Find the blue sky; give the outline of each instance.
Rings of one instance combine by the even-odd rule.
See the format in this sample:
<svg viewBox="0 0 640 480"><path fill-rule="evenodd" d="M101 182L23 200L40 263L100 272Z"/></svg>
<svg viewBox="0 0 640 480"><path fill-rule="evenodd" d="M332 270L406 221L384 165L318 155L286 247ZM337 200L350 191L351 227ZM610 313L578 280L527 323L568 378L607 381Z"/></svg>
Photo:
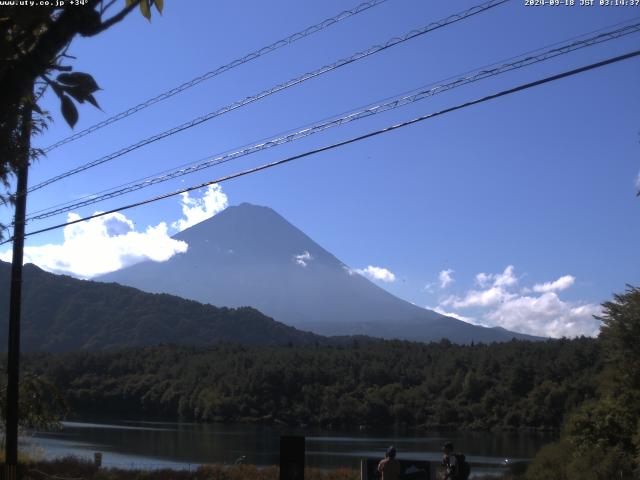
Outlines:
<svg viewBox="0 0 640 480"><path fill-rule="evenodd" d="M598 326L590 319L598 305L629 284L640 285L637 251L640 240L640 199L635 197L640 167L640 60L635 59L463 110L363 142L223 184L221 188L166 200L125 212L109 220L67 231L66 243L61 230L28 238L30 259L49 269L87 278L137 258L165 259L177 251L168 236L192 222L206 218L227 205L248 202L272 207L340 259L401 298L479 323L556 336L594 333ZM516 0L345 67L36 192L29 197L30 212L214 155L505 59L639 16L640 7L529 7ZM163 17L155 14L150 24L138 13L97 38L76 40L71 47L74 69L92 73L103 89L96 96L104 111L82 106L77 131L174 86L356 5L357 1L292 2L167 0ZM92 135L54 150L30 170L31 185L183 122L481 2L389 0L384 4L204 83ZM444 93L432 98L122 197L73 212L83 216L321 146L551 74L637 49L640 35L636 34ZM72 133L59 115L56 100L48 96L44 101L57 121L33 143L43 147ZM67 220L65 215L30 224L27 231ZM0 219L7 222L11 212L3 210Z"/></svg>

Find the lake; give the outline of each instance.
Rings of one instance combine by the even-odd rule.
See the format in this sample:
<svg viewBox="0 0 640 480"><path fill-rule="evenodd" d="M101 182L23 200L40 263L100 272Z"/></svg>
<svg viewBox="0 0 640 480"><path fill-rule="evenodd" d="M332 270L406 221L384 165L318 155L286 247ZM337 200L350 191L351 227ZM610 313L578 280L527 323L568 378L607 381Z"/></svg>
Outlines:
<svg viewBox="0 0 640 480"><path fill-rule="evenodd" d="M199 464L214 463L231 464L244 455L247 462L261 466L279 464L279 437L283 434L305 435L306 439L306 461L308 466L326 469L341 467L359 468L360 457L382 458L387 447L394 444L398 451L398 458L422 459L439 461L441 445L447 440L454 441L455 449L464 452L471 464L478 464L474 472L499 473L505 459L516 461L531 459L542 446L554 439L550 434L518 433L459 432L449 434L400 430L329 430L241 424L209 424L128 420L63 422L63 431L38 433L21 439L20 448L48 458L71 455L92 459L94 452L102 452L104 467L135 468L196 468Z"/></svg>

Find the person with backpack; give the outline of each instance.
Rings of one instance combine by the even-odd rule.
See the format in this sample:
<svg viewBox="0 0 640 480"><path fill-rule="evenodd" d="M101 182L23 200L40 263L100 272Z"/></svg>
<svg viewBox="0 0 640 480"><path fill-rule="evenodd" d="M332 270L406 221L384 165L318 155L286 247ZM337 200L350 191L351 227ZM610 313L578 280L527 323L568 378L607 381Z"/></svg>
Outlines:
<svg viewBox="0 0 640 480"><path fill-rule="evenodd" d="M390 446L387 450L385 454L385 458L379 462L378 466L378 470L382 475L382 480L399 480L401 471L401 466L398 460L396 460L396 450L394 446Z"/></svg>
<svg viewBox="0 0 640 480"><path fill-rule="evenodd" d="M468 480L470 473L470 466L463 453L454 453L454 446L450 441L444 444L442 451L443 451L442 465L445 469L445 474L442 480Z"/></svg>

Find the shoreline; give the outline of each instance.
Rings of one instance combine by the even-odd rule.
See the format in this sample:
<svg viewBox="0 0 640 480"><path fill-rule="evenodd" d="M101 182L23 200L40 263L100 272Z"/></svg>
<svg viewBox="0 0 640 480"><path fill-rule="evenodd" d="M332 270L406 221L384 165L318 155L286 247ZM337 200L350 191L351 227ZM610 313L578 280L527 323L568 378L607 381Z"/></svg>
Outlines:
<svg viewBox="0 0 640 480"><path fill-rule="evenodd" d="M428 424L416 425L402 424L380 425L354 424L337 424L303 423L289 422L277 418L255 417L245 417L234 419L215 418L211 421L201 421L186 418L152 417L141 416L142 420L127 419L125 415L109 414L105 415L92 412L79 412L75 411L73 415L60 421L63 423L68 422L82 422L111 420L120 422L141 423L158 423L205 425L251 425L277 427L283 427L293 429L319 429L331 431L356 430L364 432L391 431L456 433L468 432L479 433L506 433L551 435L561 433L559 428L544 426L521 426L517 427L497 426L486 428L476 427L463 424Z"/></svg>
<svg viewBox="0 0 640 480"><path fill-rule="evenodd" d="M262 467L250 464L233 465L211 464L200 465L192 469L161 468L157 469L126 469L106 466L100 467L90 460L84 460L77 457L69 456L51 460L34 460L28 458L19 463L19 472L23 480L37 480L59 476L70 478L82 478L86 480L215 480L279 480L279 466L271 465ZM305 468L305 480L360 480L360 470L345 468L329 469ZM512 480L516 478L510 473L506 473L501 476L489 475L477 475L470 477L476 480Z"/></svg>

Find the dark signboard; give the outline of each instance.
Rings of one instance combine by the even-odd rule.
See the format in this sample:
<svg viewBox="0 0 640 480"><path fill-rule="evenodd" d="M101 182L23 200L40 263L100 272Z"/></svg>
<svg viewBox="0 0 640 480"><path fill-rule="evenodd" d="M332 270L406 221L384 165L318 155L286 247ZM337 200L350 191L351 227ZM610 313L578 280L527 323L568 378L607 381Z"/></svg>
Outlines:
<svg viewBox="0 0 640 480"><path fill-rule="evenodd" d="M305 454L305 436L280 436L280 480L304 480Z"/></svg>

